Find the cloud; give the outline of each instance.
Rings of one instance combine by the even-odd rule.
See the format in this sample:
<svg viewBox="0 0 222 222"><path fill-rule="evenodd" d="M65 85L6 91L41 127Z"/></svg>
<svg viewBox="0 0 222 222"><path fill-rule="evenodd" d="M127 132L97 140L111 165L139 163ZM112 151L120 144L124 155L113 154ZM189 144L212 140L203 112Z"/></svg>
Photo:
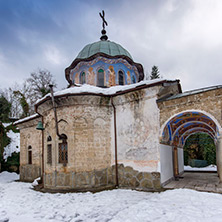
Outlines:
<svg viewBox="0 0 222 222"><path fill-rule="evenodd" d="M129 51L135 61L143 65L146 73L150 73L153 65L158 65L162 76L166 78L180 79L184 90L220 84L222 79L221 75L222 65L220 60L222 48L222 32L220 28L222 20L222 2L218 0L211 1L191 0L184 1L170 0L140 0L136 1L132 0L92 1L86 0L68 1L57 0L53 1L33 0L19 1L19 5L13 1L0 1L0 63L1 67L0 74L2 80L0 87L12 85L14 81L20 81L29 77L30 73L38 68L46 68L53 73L58 83L59 88L66 87L67 83L65 79L64 69L69 66L83 47L87 44L99 40L102 23L98 13L104 8L108 24L107 31L110 40L120 44Z"/></svg>

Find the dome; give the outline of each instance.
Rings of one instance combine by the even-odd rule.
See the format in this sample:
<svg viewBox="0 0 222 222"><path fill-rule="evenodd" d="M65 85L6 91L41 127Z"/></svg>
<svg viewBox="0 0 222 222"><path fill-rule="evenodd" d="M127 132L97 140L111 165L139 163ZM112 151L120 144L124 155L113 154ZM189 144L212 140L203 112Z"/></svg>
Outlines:
<svg viewBox="0 0 222 222"><path fill-rule="evenodd" d="M85 59L90 57L98 53L103 53L110 56L118 56L120 55L129 57L132 61L133 60L132 57L129 52L120 45L114 42L107 40L109 41L102 41L104 40L100 41L86 45L80 52L76 58L77 59Z"/></svg>

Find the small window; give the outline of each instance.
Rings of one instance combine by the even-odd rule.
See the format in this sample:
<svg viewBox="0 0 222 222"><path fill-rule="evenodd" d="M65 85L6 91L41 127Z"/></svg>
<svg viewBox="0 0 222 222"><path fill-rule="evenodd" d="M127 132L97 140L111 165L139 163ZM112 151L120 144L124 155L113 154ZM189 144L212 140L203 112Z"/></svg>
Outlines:
<svg viewBox="0 0 222 222"><path fill-rule="evenodd" d="M64 164L68 163L68 151L67 136L64 134L62 134L60 140L62 140L62 143L59 143L59 163L63 163Z"/></svg>
<svg viewBox="0 0 222 222"><path fill-rule="evenodd" d="M30 146L28 146L28 164L32 164L32 147Z"/></svg>
<svg viewBox="0 0 222 222"><path fill-rule="evenodd" d="M99 69L98 71L97 82L97 86L100 87L104 87L104 70L103 69Z"/></svg>
<svg viewBox="0 0 222 222"><path fill-rule="evenodd" d="M47 146L47 162L48 164L52 164L52 146L53 145L49 144Z"/></svg>
<svg viewBox="0 0 222 222"><path fill-rule="evenodd" d="M48 136L47 139L48 144L47 145L47 162L48 164L52 164L52 145L50 144L52 140L51 136Z"/></svg>
<svg viewBox="0 0 222 222"><path fill-rule="evenodd" d="M53 141L52 140L51 136L48 136L47 138L47 142Z"/></svg>
<svg viewBox="0 0 222 222"><path fill-rule="evenodd" d="M79 77L79 83L81 84L85 84L86 83L86 79L85 72L81 72L80 76Z"/></svg>
<svg viewBox="0 0 222 222"><path fill-rule="evenodd" d="M118 73L119 86L120 85L124 85L124 73L120 70Z"/></svg>

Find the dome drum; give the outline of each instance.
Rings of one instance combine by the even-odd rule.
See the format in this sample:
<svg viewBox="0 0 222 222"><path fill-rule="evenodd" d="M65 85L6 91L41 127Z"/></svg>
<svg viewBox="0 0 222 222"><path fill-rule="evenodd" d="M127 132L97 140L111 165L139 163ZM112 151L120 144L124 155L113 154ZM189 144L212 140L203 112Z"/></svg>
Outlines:
<svg viewBox="0 0 222 222"><path fill-rule="evenodd" d="M131 56L128 51L118 44L114 42L108 41L100 41L85 46L80 52L76 58L73 62L65 71L66 78L70 85L87 83L88 84L103 87L108 87L118 85L122 85L135 83L140 81L144 79L144 74L142 65L134 62Z"/></svg>

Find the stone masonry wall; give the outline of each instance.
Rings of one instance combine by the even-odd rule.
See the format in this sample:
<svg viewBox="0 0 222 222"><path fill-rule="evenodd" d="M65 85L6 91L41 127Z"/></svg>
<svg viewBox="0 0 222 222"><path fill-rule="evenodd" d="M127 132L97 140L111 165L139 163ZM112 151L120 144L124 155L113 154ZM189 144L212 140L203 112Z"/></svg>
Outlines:
<svg viewBox="0 0 222 222"><path fill-rule="evenodd" d="M50 189L57 190L70 190L77 191L90 190L94 191L98 189L104 188L105 189L110 188L114 188L116 184L115 167L113 164L113 166L99 170L79 172L78 173L74 172L67 173L55 172L51 174L45 174L45 187ZM118 164L119 187L128 188L146 191L157 191L161 190L160 177L160 172L155 172L150 173L148 172L140 172L135 170L131 167L126 167L122 164Z"/></svg>
<svg viewBox="0 0 222 222"><path fill-rule="evenodd" d="M41 150L42 138L41 131L36 130L36 128L37 124L40 119L41 118L37 118L26 122L22 123L18 125L18 126L20 130L20 180L23 181L28 181L32 182L36 178L41 176L41 163L42 159L41 158L42 154ZM31 146L32 148L32 164L28 164L28 147Z"/></svg>
<svg viewBox="0 0 222 222"><path fill-rule="evenodd" d="M204 111L210 114L217 120L221 127L222 123L222 89L214 89L216 90L212 90L192 95L186 96L176 99L169 100L167 101L158 102L158 106L160 110L160 126L163 126L164 123L175 114L188 110L195 110Z"/></svg>
<svg viewBox="0 0 222 222"><path fill-rule="evenodd" d="M95 96L78 96L73 99L72 97L62 99L56 102L58 104L57 111L57 115L59 123L59 133L67 135L68 149L68 162L66 165L59 163L59 149L58 144L61 143L56 134L55 126L54 113L49 105L49 109L44 111L44 123L45 129L44 134L45 148L44 152L45 162L45 173L46 177L45 188L54 186L63 187L71 187L71 181L73 177L79 177L79 173L81 173L81 179L86 176L88 179L83 179L81 183L91 180L92 172L106 169L111 166L111 128L112 106L106 105L107 101L106 98ZM47 163L47 145L52 144L52 164ZM46 141L49 135L52 139L51 143ZM80 179L75 180L73 181L79 181Z"/></svg>

